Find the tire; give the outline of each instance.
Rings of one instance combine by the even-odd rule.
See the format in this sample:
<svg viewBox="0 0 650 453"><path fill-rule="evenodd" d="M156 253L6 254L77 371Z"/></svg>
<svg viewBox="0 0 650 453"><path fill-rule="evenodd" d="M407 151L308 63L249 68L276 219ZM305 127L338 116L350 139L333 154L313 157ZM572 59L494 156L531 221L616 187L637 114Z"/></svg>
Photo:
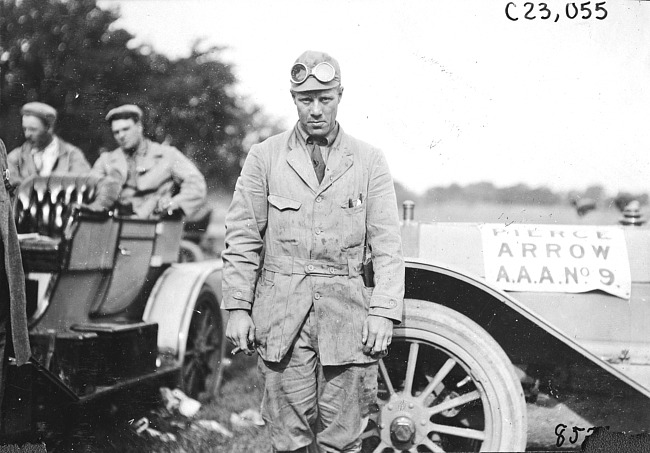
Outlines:
<svg viewBox="0 0 650 453"><path fill-rule="evenodd" d="M223 365L226 352L225 330L223 326L222 315L217 298L213 291L208 285L204 285L200 292L195 304L186 342L186 347L181 370L181 382L183 390L190 397L203 400L212 398L218 393L223 375Z"/></svg>
<svg viewBox="0 0 650 453"><path fill-rule="evenodd" d="M187 262L196 262L204 260L204 256L203 252L200 247L196 244L188 240L181 240L179 253L179 257L178 261L182 263Z"/></svg>
<svg viewBox="0 0 650 453"><path fill-rule="evenodd" d="M461 314L438 304L414 299L405 299L405 321L395 329L389 355L379 363L378 412L372 415L364 434L364 451L380 453L405 451L414 452L485 451L523 451L526 446L527 423L526 406L522 387L506 354L491 336L475 322Z"/></svg>

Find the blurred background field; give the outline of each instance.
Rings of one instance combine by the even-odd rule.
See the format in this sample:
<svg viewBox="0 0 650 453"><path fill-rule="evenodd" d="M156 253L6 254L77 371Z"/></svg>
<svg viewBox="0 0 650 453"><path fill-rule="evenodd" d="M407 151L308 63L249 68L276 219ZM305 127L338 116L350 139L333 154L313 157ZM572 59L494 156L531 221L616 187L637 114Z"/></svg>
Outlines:
<svg viewBox="0 0 650 453"><path fill-rule="evenodd" d="M571 205L557 205L545 206L521 204L504 204L460 202L448 202L432 204L415 204L415 220L423 222L460 222L499 223L508 224L513 223L568 224L616 224L621 214L616 208L608 207L593 211L584 216L579 216Z"/></svg>
<svg viewBox="0 0 650 453"><path fill-rule="evenodd" d="M562 203L547 205L524 203L503 203L471 201L451 201L435 203L420 200L415 202L414 217L417 222L462 222L485 223L501 223L505 225L515 223L536 224L612 225L616 225L623 215L612 200L597 204L593 209L583 215L579 215L575 207L568 201ZM209 256L218 257L223 249L223 242L225 231L225 217L232 195L224 191L211 193L207 205L212 211L211 222L206 237L202 246ZM402 218L402 204L407 198L403 196L398 196L398 210ZM647 210L647 206L643 206L641 210L642 214ZM422 198L415 196L416 200Z"/></svg>

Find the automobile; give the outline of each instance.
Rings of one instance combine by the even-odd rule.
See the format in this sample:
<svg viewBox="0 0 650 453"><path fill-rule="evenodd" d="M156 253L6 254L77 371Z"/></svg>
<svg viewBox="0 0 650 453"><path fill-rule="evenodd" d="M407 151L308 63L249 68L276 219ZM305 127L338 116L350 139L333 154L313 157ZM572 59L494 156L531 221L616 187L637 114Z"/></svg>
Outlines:
<svg viewBox="0 0 650 453"><path fill-rule="evenodd" d="M650 427L650 339L646 333L650 318L650 231L637 211L629 209L621 225L486 224L415 221L413 202L404 202L401 232L406 262L405 307L402 323L396 326L388 356L379 362L378 404L363 435L365 452L521 451L527 448L578 448L598 428L642 432ZM184 219L174 217L146 220L123 217L115 212L92 212L84 207L93 199L97 181L89 177L54 176L26 181L17 191L15 212L25 270L32 359L25 367L10 366L0 434L9 438L60 419L66 408L112 399L119 393L146 386L178 385L190 396L198 398L213 396L222 378L225 349L221 296L221 263L217 260L179 262Z"/></svg>
<svg viewBox="0 0 650 453"><path fill-rule="evenodd" d="M183 260L184 218L178 214L151 219L142 219L120 215L117 210L96 212L88 207L96 195L98 179L90 176L53 175L27 179L16 189L14 210L26 280L27 310L32 359L21 368L10 362L3 405L0 435L6 441L28 436L46 427L64 424L70 411L98 401L110 401L119 394L128 399L147 386L156 393L161 386L180 387L187 396L198 399L209 398L217 392L223 375L225 347L223 317L220 309L221 287L221 260Z"/></svg>
<svg viewBox="0 0 650 453"><path fill-rule="evenodd" d="M599 430L641 434L650 428L650 258L650 232L637 208L627 209L619 225L565 225L555 224L416 222L413 201L403 203L402 240L406 263L405 308L402 323L396 326L388 356L380 362L379 404L364 433L364 452L519 451L526 449L578 448Z"/></svg>

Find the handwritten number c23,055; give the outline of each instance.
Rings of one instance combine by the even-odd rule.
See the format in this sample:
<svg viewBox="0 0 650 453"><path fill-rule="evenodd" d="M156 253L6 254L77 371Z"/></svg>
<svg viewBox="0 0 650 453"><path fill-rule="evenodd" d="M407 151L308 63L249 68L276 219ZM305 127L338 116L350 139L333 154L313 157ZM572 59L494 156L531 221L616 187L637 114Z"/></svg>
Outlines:
<svg viewBox="0 0 650 453"><path fill-rule="evenodd" d="M606 1L597 2L592 5L591 1L581 3L571 2L565 4L564 12L564 16L571 20L578 18L585 20L593 18L599 20L603 20L607 17L608 13L605 7ZM533 20L537 19L546 20L550 19L553 15L547 3L540 2L540 3L526 2L522 5L524 9L522 18L528 20ZM505 7L505 15L511 21L518 21L520 18L517 11L517 4L514 2L508 2ZM554 22L558 21L560 14L556 12ZM538 11L539 15L534 14Z"/></svg>

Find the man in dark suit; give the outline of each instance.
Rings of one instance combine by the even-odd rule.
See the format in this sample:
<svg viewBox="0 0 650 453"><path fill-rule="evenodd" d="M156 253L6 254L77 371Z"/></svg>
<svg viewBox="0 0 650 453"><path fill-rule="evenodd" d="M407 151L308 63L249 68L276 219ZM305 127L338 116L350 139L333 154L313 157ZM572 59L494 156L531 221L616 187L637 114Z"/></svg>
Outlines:
<svg viewBox="0 0 650 453"><path fill-rule="evenodd" d="M7 337L13 346L13 354L19 366L27 362L31 354L30 350L26 314L26 305L24 281L25 280L20 251L9 192L11 185L9 181L10 175L8 168L7 155L4 144L0 139L0 174L4 182L0 186L0 411L1 411L6 373L7 351Z"/></svg>

